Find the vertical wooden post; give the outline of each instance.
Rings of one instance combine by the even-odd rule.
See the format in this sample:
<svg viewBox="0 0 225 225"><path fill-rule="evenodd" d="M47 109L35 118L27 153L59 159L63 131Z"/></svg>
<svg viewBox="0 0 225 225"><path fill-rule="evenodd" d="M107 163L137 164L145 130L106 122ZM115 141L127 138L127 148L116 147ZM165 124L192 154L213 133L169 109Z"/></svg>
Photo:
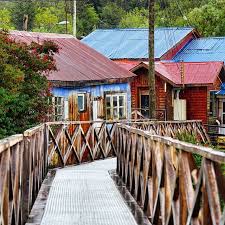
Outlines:
<svg viewBox="0 0 225 225"><path fill-rule="evenodd" d="M30 141L28 137L24 136L23 145L22 160L21 172L22 176L22 185L21 189L22 197L21 195L22 213L22 219L21 217L22 224L25 223L28 217L29 213L29 178L30 156L29 152L30 150Z"/></svg>
<svg viewBox="0 0 225 225"><path fill-rule="evenodd" d="M156 102L155 83L155 74L154 55L154 28L155 12L154 8L155 4L155 0L149 0L149 118L151 119L155 119L156 117Z"/></svg>
<svg viewBox="0 0 225 225"><path fill-rule="evenodd" d="M46 123L45 126L43 133L44 131L44 176L46 176L48 168L48 155L49 139L49 131L48 126Z"/></svg>

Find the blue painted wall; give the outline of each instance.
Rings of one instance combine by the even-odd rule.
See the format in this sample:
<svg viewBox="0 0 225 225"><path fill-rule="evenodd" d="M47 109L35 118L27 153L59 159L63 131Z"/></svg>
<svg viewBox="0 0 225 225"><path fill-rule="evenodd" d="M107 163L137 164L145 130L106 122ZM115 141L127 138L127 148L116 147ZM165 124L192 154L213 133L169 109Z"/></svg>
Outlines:
<svg viewBox="0 0 225 225"><path fill-rule="evenodd" d="M116 84L103 84L96 86L75 87L54 87L52 90L52 94L55 96L61 97L68 98L70 94L74 93L72 92L78 93L82 93L87 92L85 93L90 93L92 97L104 97L104 93L107 92L123 92L127 93L127 111L129 118L131 114L131 95L130 84L128 83L118 83Z"/></svg>

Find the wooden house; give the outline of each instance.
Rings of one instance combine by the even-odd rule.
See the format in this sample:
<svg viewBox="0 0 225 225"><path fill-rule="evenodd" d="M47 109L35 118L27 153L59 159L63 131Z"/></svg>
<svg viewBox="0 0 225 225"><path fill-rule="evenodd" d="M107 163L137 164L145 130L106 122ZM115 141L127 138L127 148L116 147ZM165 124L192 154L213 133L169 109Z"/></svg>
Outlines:
<svg viewBox="0 0 225 225"><path fill-rule="evenodd" d="M54 56L58 71L53 72L47 77L52 87L52 92L53 96L50 100L54 107L53 113L50 115L52 120L96 120L100 119L113 120L130 118L131 112L131 96L129 80L135 76L133 73L121 67L112 61L81 42L70 35L36 33L28 32L12 31L11 36L17 40L27 43L36 42L41 42L44 40L50 40L55 42L60 48L60 52Z"/></svg>
<svg viewBox="0 0 225 225"><path fill-rule="evenodd" d="M225 81L224 66L223 62L178 63L170 62L155 62L156 78L156 92L157 114L157 119L178 120L201 120L207 124L210 119L219 117L219 106L215 97L215 93L220 90L221 83ZM118 64L126 69L131 71L137 75L131 82L131 95L132 109L140 109L144 115L148 114L149 101L148 74L148 64L144 62L139 63L121 62L117 62Z"/></svg>
<svg viewBox="0 0 225 225"><path fill-rule="evenodd" d="M200 38L192 40L186 45L177 53L173 59L174 61L195 62L203 62L220 61L225 62L225 37L202 37L204 38ZM225 91L225 84L221 85L221 90L217 92L211 92L211 95L215 95L216 99L214 104L216 105L216 109L213 114L218 118L218 122L224 126L225 124ZM223 129L223 134L225 134L225 129ZM214 123L214 121L211 122Z"/></svg>

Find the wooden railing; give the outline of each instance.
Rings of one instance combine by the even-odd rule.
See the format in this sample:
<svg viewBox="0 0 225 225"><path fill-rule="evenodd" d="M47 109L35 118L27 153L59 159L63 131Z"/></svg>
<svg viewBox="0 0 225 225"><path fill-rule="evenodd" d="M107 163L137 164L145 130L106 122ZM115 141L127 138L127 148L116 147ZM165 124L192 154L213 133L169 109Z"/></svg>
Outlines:
<svg viewBox="0 0 225 225"><path fill-rule="evenodd" d="M118 121L113 122L107 121L100 121L98 122L61 122L47 123L26 131L23 134L12 136L6 139L0 140L0 224L4 225L13 224L17 225L22 224L27 220L28 215L35 200L43 180L45 177L49 168L62 167L69 165L75 165L84 162L97 160L115 156L121 151L121 136L118 136L119 132L122 132L121 127L117 130ZM135 121L121 121L125 123L135 122L134 126L145 127L147 123L153 123L146 120L143 123ZM122 155L119 153L119 160L121 160ZM128 141L124 136L123 141ZM164 134L162 131L160 134Z"/></svg>
<svg viewBox="0 0 225 225"><path fill-rule="evenodd" d="M119 123L116 135L116 145L118 162L117 165L117 172L122 178L127 187L148 216L153 225L162 224L186 225L193 224L207 224L220 225L225 224L225 212L224 208L225 198L225 186L224 173L225 153L208 148L190 144L167 137L152 135L149 131L145 131Z"/></svg>
<svg viewBox="0 0 225 225"><path fill-rule="evenodd" d="M3 225L14 224L12 225L24 224L26 221L29 213L34 202L47 170L46 157L47 148L45 134L45 126L43 125L27 131L23 134L16 135L0 141L0 224Z"/></svg>
<svg viewBox="0 0 225 225"><path fill-rule="evenodd" d="M114 144L115 139L116 123L114 122L99 122L63 122L47 123L46 128L49 132L48 165L55 167L78 164L87 161L93 161L98 159L102 159L114 156L116 156L116 152Z"/></svg>
<svg viewBox="0 0 225 225"><path fill-rule="evenodd" d="M0 141L0 224L3 225L13 224L17 225L25 223L43 181L50 167L63 167L67 165L75 165L87 161L93 161L97 159L102 159L113 156L117 156L114 144L114 140L116 127L116 123L98 122L56 122L54 123L47 123L26 131L22 134L9 137Z"/></svg>
<svg viewBox="0 0 225 225"><path fill-rule="evenodd" d="M181 134L185 133L195 135L199 140L200 141L204 143L210 143L210 140L208 135L201 121L192 120L194 121L188 120L190 121L136 121L138 122L133 121L132 123L128 122L127 121L127 125L131 125L132 127L136 127L136 128L148 131L152 134L171 137L176 139L179 134Z"/></svg>

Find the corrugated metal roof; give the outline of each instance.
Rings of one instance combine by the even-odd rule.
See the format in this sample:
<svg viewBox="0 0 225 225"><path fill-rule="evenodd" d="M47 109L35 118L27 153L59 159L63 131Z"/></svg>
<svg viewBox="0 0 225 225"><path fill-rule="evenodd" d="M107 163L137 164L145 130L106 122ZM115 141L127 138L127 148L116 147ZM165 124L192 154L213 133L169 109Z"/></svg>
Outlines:
<svg viewBox="0 0 225 225"><path fill-rule="evenodd" d="M223 67L224 63L222 62L185 62L184 64L183 62L184 70L184 84L187 85L206 85L213 84L221 71ZM155 69L157 73L170 82L175 85L182 85L181 76L181 70L182 66L181 63L171 62L155 62ZM129 69L130 71L134 71L139 68L143 66L148 67L148 63L146 62L142 62L137 65L135 65L131 62ZM125 67L123 68L128 68L128 66L124 64L120 63L119 64L119 65Z"/></svg>
<svg viewBox="0 0 225 225"><path fill-rule="evenodd" d="M134 29L100 29L96 30L84 38L82 41L107 57L113 59L144 59L148 58L148 29L138 28ZM159 58L162 56L183 39L191 32L193 31L193 28L177 27L171 27L167 28L155 28L155 58Z"/></svg>
<svg viewBox="0 0 225 225"><path fill-rule="evenodd" d="M30 32L18 31L12 31L10 34L15 40L27 43L31 43L32 41L41 43L44 40L51 40L55 42L60 48L60 52L54 56L56 61L58 71L51 73L48 77L49 80L54 81L95 81L113 79L117 79L128 78L136 75L120 67L115 63L99 53L93 49L84 44L70 35L58 34L51 34Z"/></svg>
<svg viewBox="0 0 225 225"><path fill-rule="evenodd" d="M193 40L189 43L179 52L177 54L174 58L175 61L180 61L182 60L186 62L196 62L217 61L221 61L225 62L225 37L214 37L210 38L201 38Z"/></svg>

